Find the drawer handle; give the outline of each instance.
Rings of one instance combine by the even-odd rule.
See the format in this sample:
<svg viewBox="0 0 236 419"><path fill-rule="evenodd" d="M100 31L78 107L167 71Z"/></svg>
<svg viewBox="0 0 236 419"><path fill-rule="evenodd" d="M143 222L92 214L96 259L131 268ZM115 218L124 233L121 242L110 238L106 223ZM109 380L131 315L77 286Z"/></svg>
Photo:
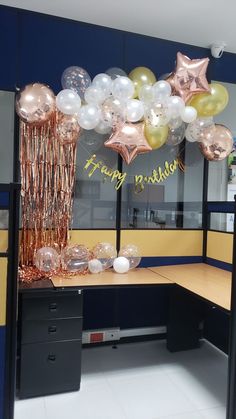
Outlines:
<svg viewBox="0 0 236 419"><path fill-rule="evenodd" d="M57 332L57 326L49 326L48 329L48 334L53 334Z"/></svg>
<svg viewBox="0 0 236 419"><path fill-rule="evenodd" d="M56 355L52 354L49 354L48 357L48 361L53 362L57 361L56 360Z"/></svg>
<svg viewBox="0 0 236 419"><path fill-rule="evenodd" d="M58 307L57 304L58 303L50 303L49 306L49 311L52 312L56 312Z"/></svg>

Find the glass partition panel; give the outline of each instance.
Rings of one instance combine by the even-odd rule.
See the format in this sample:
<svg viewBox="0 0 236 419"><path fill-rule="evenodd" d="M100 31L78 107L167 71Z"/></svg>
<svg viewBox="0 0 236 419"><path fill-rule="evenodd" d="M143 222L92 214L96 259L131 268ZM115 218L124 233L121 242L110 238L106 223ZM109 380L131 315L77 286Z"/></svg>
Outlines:
<svg viewBox="0 0 236 419"><path fill-rule="evenodd" d="M13 166L14 144L14 99L15 95L11 92L0 91L0 147L0 183L8 183L13 181Z"/></svg>
<svg viewBox="0 0 236 419"><path fill-rule="evenodd" d="M102 161L108 167L114 170L117 168L117 154L104 146L105 137L93 131L84 131L79 140L77 152L77 165L76 178L75 193L73 211L73 228L90 229L113 229L116 225L116 191L114 187L114 183L110 182L108 177L103 176L98 168L90 177L89 176L93 167L92 163L86 170L85 167L86 163L95 153L96 157L96 161Z"/></svg>
<svg viewBox="0 0 236 419"><path fill-rule="evenodd" d="M140 155L128 166L123 163L123 172L127 173L127 181L124 185L122 191L122 216L121 227L124 228L187 228L201 228L202 210L203 165L203 158L196 144L186 143L182 143L180 149L172 148L166 145L159 149L146 154ZM139 184L135 184L136 176L139 175L151 176L153 169L159 170L160 167L164 174L165 162L170 162L174 160L179 152L183 161L185 162L185 170L184 172L177 168L174 173L162 179L164 181L155 184L149 183L143 185L142 191Z"/></svg>
<svg viewBox="0 0 236 419"><path fill-rule="evenodd" d="M208 201L233 201L236 193L236 153L234 150L229 158L219 162L209 162L208 194ZM236 120L235 116L236 108L236 84L226 83L219 82L227 88L229 95L229 102L225 110L214 118L215 123L223 124L230 129L232 133L235 140L236 140Z"/></svg>
<svg viewBox="0 0 236 419"><path fill-rule="evenodd" d="M234 222L234 214L232 213L211 213L210 218L210 229L219 231L228 232L233 232Z"/></svg>

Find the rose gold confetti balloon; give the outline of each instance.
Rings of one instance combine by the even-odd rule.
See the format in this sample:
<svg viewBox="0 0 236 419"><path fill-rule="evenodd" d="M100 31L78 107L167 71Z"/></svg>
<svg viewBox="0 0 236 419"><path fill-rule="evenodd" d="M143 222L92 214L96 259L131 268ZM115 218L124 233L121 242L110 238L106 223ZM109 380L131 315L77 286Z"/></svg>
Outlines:
<svg viewBox="0 0 236 419"><path fill-rule="evenodd" d="M56 250L50 247L42 247L37 251L35 255L34 262L35 266L42 272L52 272L58 269L60 265L60 257Z"/></svg>
<svg viewBox="0 0 236 419"><path fill-rule="evenodd" d="M26 85L17 95L16 98L16 111L22 121L26 123L33 124L42 124L47 121L51 117L55 110L55 97L53 91L47 86L43 84L37 83Z"/></svg>
<svg viewBox="0 0 236 419"><path fill-rule="evenodd" d="M81 273L85 271L88 267L89 256L89 252L87 248L83 245L70 245L66 246L61 255L62 267L65 271L76 273L76 272Z"/></svg>
<svg viewBox="0 0 236 419"><path fill-rule="evenodd" d="M224 159L231 153L233 145L233 139L231 131L226 127L217 123L215 126L206 127L201 134L201 141L199 144L200 150L203 155L207 160L212 161L219 161Z"/></svg>
<svg viewBox="0 0 236 419"><path fill-rule="evenodd" d="M81 130L76 117L73 115L66 115L62 113L59 113L56 127L57 137L60 143L63 145L69 144L76 143L79 137Z"/></svg>
<svg viewBox="0 0 236 419"><path fill-rule="evenodd" d="M97 244L93 247L92 252L93 256L101 262L103 271L104 270L110 268L113 264L114 260L117 256L117 253L115 248L111 243L103 242L102 242Z"/></svg>
<svg viewBox="0 0 236 419"><path fill-rule="evenodd" d="M119 257L121 256L126 257L129 261L130 270L136 268L139 264L141 260L141 257L140 252L137 246L132 244L127 244L122 247L119 252Z"/></svg>

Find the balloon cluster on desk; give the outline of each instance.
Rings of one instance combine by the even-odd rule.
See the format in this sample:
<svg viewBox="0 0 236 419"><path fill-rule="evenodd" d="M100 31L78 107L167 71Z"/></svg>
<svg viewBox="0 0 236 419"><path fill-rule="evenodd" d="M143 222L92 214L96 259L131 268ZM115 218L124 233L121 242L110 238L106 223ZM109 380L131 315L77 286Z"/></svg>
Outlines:
<svg viewBox="0 0 236 419"><path fill-rule="evenodd" d="M190 142L198 141L200 150L207 160L221 160L228 156L232 149L233 141L231 131L223 125L213 123L213 117L223 111L228 102L228 92L223 85L216 83L208 84L206 75L209 59L190 59L178 51L175 71L157 81L153 72L145 67L138 67L132 70L128 76L121 68L110 68L105 73L97 74L92 81L87 71L80 67L74 66L68 68L63 72L61 80L63 88L55 98L52 91L46 86L37 83L27 86L18 94L16 108L19 115L26 123L43 123L56 109L58 114L57 125L57 134L59 141L63 144L68 144L78 139L81 129L90 130L94 129L99 134L110 134L109 139L105 141L104 145L119 153L127 164L131 163L138 154L146 153L159 148L165 144L176 147L185 138Z"/></svg>
<svg viewBox="0 0 236 419"><path fill-rule="evenodd" d="M136 245L130 244L123 246L119 252L118 258L115 247L109 243L97 243L90 252L84 245L68 245L62 250L61 255L53 248L49 247L40 248L36 253L34 259L34 263L37 269L42 273L50 275L53 273L61 273L66 275L71 274L86 274L88 271L93 274L101 272L112 267L118 273L125 273L138 266L141 260L140 253Z"/></svg>

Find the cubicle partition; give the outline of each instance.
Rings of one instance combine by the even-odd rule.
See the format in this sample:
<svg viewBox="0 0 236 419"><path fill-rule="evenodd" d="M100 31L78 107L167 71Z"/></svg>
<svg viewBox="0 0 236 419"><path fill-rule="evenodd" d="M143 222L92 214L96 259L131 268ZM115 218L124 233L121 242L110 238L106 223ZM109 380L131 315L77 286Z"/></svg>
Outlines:
<svg viewBox="0 0 236 419"><path fill-rule="evenodd" d="M133 182L133 172L140 162L148 169L159 163L158 158L163 162L166 151L158 150L157 157L151 152L153 160L149 161L147 155L139 156L130 169L126 167L128 184L117 192L112 185L95 176L89 180L83 169L87 156L95 153L114 167L122 168L121 158L117 158L116 154L98 147L101 137L92 138L90 133L80 139L81 148L78 154L78 169L76 182L74 223L71 238L72 243L83 243L90 248L99 241L106 241L117 245L117 249L129 242L137 244L141 250L142 266L149 266L185 263L205 262L224 269L232 270L233 233L209 230L209 213L220 212L223 208L225 213L234 212L234 203L226 203L224 208L218 203L207 203L207 161L203 166L199 159L199 151L195 144L186 144L189 151L185 153L187 169L185 174L179 171L175 178L169 179L165 194L162 185L155 186L155 200L151 188L147 188L147 200L143 203L141 197L130 193ZM201 58L209 56L209 49L112 29L8 7L0 6L0 50L5 62L0 68L0 89L15 92L16 88L37 81L48 84L56 93L61 89L60 78L64 69L71 65L79 65L87 69L92 77L112 66L118 66L128 72L137 66L142 65L149 67L159 76L164 73L172 71L178 50L192 58ZM0 211L3 207L10 215L8 229L0 230L0 372L0 419L13 419L15 360L17 277L18 205L18 190L16 185L6 186L0 185ZM236 65L236 55L225 52L220 60L211 59L209 66L209 79L235 83ZM98 290L96 295L86 294L87 302L84 306L89 308L85 316L88 328L94 320L98 320L96 306L98 291L100 305L107 302L106 290ZM147 291L144 300L148 308L156 305L161 313L160 319L166 318L167 310L164 306L167 300L166 293ZM236 409L232 402L235 384L234 365L231 361L231 375L229 391L230 399L227 419L236 419ZM16 181L18 172L18 144L16 135L14 147L15 151L14 172ZM127 300L123 307L123 327L127 327L126 313L130 307L130 297L127 293ZM235 335L231 334L230 359L236 359L236 352L234 347ZM112 311L112 305L117 302L115 293L112 289L108 310L107 314ZM188 188L188 196L185 197L184 188ZM233 306L233 317L236 312ZM233 302L235 293L233 289Z"/></svg>
<svg viewBox="0 0 236 419"><path fill-rule="evenodd" d="M20 189L18 184L0 184L0 205L1 223L2 231L0 228L0 417L7 418L13 418L15 393L16 337L17 307L17 283L18 261L19 210L19 195Z"/></svg>

